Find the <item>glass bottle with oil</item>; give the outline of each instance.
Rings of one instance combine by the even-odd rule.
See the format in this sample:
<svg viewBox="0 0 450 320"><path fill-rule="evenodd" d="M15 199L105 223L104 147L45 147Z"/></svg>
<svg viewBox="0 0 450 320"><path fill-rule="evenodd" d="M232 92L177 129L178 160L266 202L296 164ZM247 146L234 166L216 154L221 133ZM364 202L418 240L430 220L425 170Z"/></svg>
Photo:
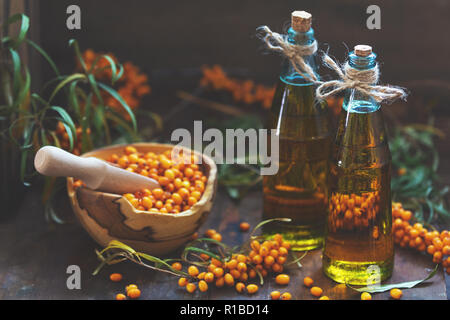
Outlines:
<svg viewBox="0 0 450 320"><path fill-rule="evenodd" d="M381 282L392 275L394 253L392 231L390 180L391 170L391 158L381 107L374 99L354 89L350 89L346 92L339 120L335 143L333 147L330 174L330 188L329 211L323 257L323 269L326 275L338 282L359 285L368 285ZM349 66L358 70L368 70L376 66L376 55L370 46L358 45L349 55Z"/></svg>
<svg viewBox="0 0 450 320"><path fill-rule="evenodd" d="M289 223L277 222L268 224L263 227L263 235L269 238L279 232L291 245L292 250L309 250L322 246L325 229L328 203L328 186L329 156L331 140L330 120L326 101L317 101L315 94L316 86L296 72L290 63L286 58L277 86L269 116L268 128L275 129L279 139L279 170L277 174L264 176L263 181L263 194L264 200L263 219L280 218L289 218L293 221ZM292 15L292 24L288 31L287 38L291 44L309 45L315 41L309 13L296 11ZM309 64L317 75L316 55L304 56L305 62Z"/></svg>

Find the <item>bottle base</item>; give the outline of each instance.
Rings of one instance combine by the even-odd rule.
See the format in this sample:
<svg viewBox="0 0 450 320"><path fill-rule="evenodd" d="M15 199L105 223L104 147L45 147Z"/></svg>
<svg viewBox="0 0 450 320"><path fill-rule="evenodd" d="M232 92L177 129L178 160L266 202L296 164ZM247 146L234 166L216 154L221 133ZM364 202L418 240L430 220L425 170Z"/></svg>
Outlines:
<svg viewBox="0 0 450 320"><path fill-rule="evenodd" d="M323 270L326 276L339 283L343 283L353 285L373 285L378 284L388 279L392 274L394 262L393 258L384 261L366 262L343 261L332 259L323 254Z"/></svg>

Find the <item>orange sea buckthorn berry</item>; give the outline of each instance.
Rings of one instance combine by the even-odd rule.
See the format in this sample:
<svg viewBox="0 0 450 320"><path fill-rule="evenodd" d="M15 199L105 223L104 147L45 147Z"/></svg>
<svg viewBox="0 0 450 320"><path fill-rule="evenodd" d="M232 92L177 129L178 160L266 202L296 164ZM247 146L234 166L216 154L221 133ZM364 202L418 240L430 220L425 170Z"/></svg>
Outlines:
<svg viewBox="0 0 450 320"><path fill-rule="evenodd" d="M240 230L243 232L245 232L249 230L250 228L250 224L247 222L241 222L240 225Z"/></svg>
<svg viewBox="0 0 450 320"><path fill-rule="evenodd" d="M131 285L127 285L125 288L126 293L127 292L131 289L137 289L138 287L138 286L134 284L129 284Z"/></svg>
<svg viewBox="0 0 450 320"><path fill-rule="evenodd" d="M198 276L199 272L198 268L196 266L192 265L193 266L189 266L188 270L188 274L194 277Z"/></svg>
<svg viewBox="0 0 450 320"><path fill-rule="evenodd" d="M208 283L212 283L214 280L214 274L211 272L207 272L205 275L204 280Z"/></svg>
<svg viewBox="0 0 450 320"><path fill-rule="evenodd" d="M135 147L131 146L126 146L125 149L125 153L128 155L137 153L137 151Z"/></svg>
<svg viewBox="0 0 450 320"><path fill-rule="evenodd" d="M180 277L178 281L178 285L181 287L183 287L187 285L188 283L188 279L184 277Z"/></svg>
<svg viewBox="0 0 450 320"><path fill-rule="evenodd" d="M141 293L141 291L140 290L136 288L133 288L127 291L127 296L132 299L136 299L140 297Z"/></svg>
<svg viewBox="0 0 450 320"><path fill-rule="evenodd" d="M281 300L290 300L292 299L292 295L288 292L284 292L286 293L281 294L281 297L280 295Z"/></svg>
<svg viewBox="0 0 450 320"><path fill-rule="evenodd" d="M224 277L225 284L231 287L232 286L234 286L234 278L230 273L226 273Z"/></svg>
<svg viewBox="0 0 450 320"><path fill-rule="evenodd" d="M442 250L443 255L450 255L450 245L445 245Z"/></svg>
<svg viewBox="0 0 450 320"><path fill-rule="evenodd" d="M280 247L279 250L278 249L280 255L282 256L286 256L288 253L288 249L287 249L284 247Z"/></svg>
<svg viewBox="0 0 450 320"><path fill-rule="evenodd" d="M237 282L239 283L236 283L235 287L236 291L240 293L244 291L245 289L245 284L241 282Z"/></svg>
<svg viewBox="0 0 450 320"><path fill-rule="evenodd" d="M281 245L283 239L281 234L275 234L273 238L273 240L277 242Z"/></svg>
<svg viewBox="0 0 450 320"><path fill-rule="evenodd" d="M361 295L361 300L372 300L372 295L371 297L370 293L367 292L363 292Z"/></svg>
<svg viewBox="0 0 450 320"><path fill-rule="evenodd" d="M186 288L187 292L191 293L195 292L196 288L197 288L195 284L193 283L188 283L186 286Z"/></svg>
<svg viewBox="0 0 450 320"><path fill-rule="evenodd" d="M247 271L247 266L245 262L239 262L237 265L237 270L241 272L243 272Z"/></svg>
<svg viewBox="0 0 450 320"><path fill-rule="evenodd" d="M222 277L224 274L224 270L222 268L218 267L216 267L213 271L214 276L218 278Z"/></svg>
<svg viewBox="0 0 450 320"><path fill-rule="evenodd" d="M277 274L275 281L276 279L276 283L281 285L285 285L289 284L290 280L290 277L286 274L279 274L278 276Z"/></svg>
<svg viewBox="0 0 450 320"><path fill-rule="evenodd" d="M305 277L303 281L305 286L307 287L311 287L312 286L314 282L313 279L309 277Z"/></svg>
<svg viewBox="0 0 450 320"><path fill-rule="evenodd" d="M207 272L201 272L197 277L197 279L202 280L204 280L206 273Z"/></svg>
<svg viewBox="0 0 450 320"><path fill-rule="evenodd" d="M178 271L181 271L182 269L182 264L179 262L175 262L172 264L172 268Z"/></svg>
<svg viewBox="0 0 450 320"><path fill-rule="evenodd" d="M433 255L433 262L436 263L441 263L443 256L442 252L440 251L436 251Z"/></svg>
<svg viewBox="0 0 450 320"><path fill-rule="evenodd" d="M206 236L210 238L215 234L218 232L214 229L208 229L205 233Z"/></svg>
<svg viewBox="0 0 450 320"><path fill-rule="evenodd" d="M199 280L198 286L200 291L202 292L206 292L208 289L208 283L207 285L206 281L202 280L200 282Z"/></svg>
<svg viewBox="0 0 450 320"><path fill-rule="evenodd" d="M114 282L118 282L122 280L122 274L118 273L112 273L110 276L110 280Z"/></svg>
<svg viewBox="0 0 450 320"><path fill-rule="evenodd" d="M313 296L320 297L322 295L323 291L320 287L315 286L310 289L310 291Z"/></svg>
<svg viewBox="0 0 450 320"><path fill-rule="evenodd" d="M286 261L287 260L286 256L278 256L277 259L277 263L281 265L283 265Z"/></svg>
<svg viewBox="0 0 450 320"><path fill-rule="evenodd" d="M396 288L391 290L390 289L390 294L393 299L397 299L397 300L401 298L403 294L401 290Z"/></svg>
<svg viewBox="0 0 450 320"><path fill-rule="evenodd" d="M222 277L218 278L217 278L215 282L216 287L220 287L219 288L224 286L225 282L224 278Z"/></svg>
<svg viewBox="0 0 450 320"><path fill-rule="evenodd" d="M219 242L223 241L222 240L222 237L220 233L217 233L213 234L211 238L214 240L218 241Z"/></svg>
<svg viewBox="0 0 450 320"><path fill-rule="evenodd" d="M241 277L241 273L236 269L233 269L228 272L233 276L234 279L239 279Z"/></svg>
<svg viewBox="0 0 450 320"><path fill-rule="evenodd" d="M162 199L164 193L163 189L159 188L156 188L152 190L152 193L156 200L157 199L159 200Z"/></svg>
<svg viewBox="0 0 450 320"><path fill-rule="evenodd" d="M125 300L126 298L126 296L124 294L120 293L118 294L117 294L115 299L118 300Z"/></svg>
<svg viewBox="0 0 450 320"><path fill-rule="evenodd" d="M276 300L280 299L281 293L278 291L272 291L270 294L270 296L272 300Z"/></svg>
<svg viewBox="0 0 450 320"><path fill-rule="evenodd" d="M215 258L211 258L211 264L215 265L217 267L222 267L223 265L223 263L219 260Z"/></svg>
<svg viewBox="0 0 450 320"><path fill-rule="evenodd" d="M250 294L254 294L258 291L259 287L257 285L253 284L248 284L246 288L248 293Z"/></svg>

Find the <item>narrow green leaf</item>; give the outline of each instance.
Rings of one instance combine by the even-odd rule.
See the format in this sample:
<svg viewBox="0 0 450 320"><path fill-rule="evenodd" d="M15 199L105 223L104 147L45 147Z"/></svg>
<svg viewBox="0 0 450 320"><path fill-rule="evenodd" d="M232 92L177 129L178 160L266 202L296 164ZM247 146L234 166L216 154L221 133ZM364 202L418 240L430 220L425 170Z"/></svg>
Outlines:
<svg viewBox="0 0 450 320"><path fill-rule="evenodd" d="M11 24L19 20L21 21L21 24L17 38L14 39L9 37L5 37L6 39L11 41L13 43L12 45L15 50L22 42L25 38L29 28L29 17L24 14L20 13L14 15L7 19L3 25L4 30L5 29Z"/></svg>
<svg viewBox="0 0 450 320"><path fill-rule="evenodd" d="M82 57L79 47L78 42L74 39L70 39L69 42L69 46L73 46L75 51L76 56L80 62L81 65L85 73L87 70L86 65Z"/></svg>
<svg viewBox="0 0 450 320"><path fill-rule="evenodd" d="M275 222L275 221L284 222L290 222L293 220L289 218L274 218L272 219L268 219L261 222L256 226L255 227L251 233L250 236L251 238L255 232L264 225L268 223Z"/></svg>
<svg viewBox="0 0 450 320"><path fill-rule="evenodd" d="M394 284L390 284L375 286L377 285L360 288L355 288L349 285L346 286L348 286L354 290L359 292L378 293L388 291L395 288L402 289L407 289L412 288L428 280L434 276L438 270L439 264L437 264L427 277L421 280L418 280L405 282Z"/></svg>
<svg viewBox="0 0 450 320"><path fill-rule="evenodd" d="M76 73L66 77L64 80L59 83L53 91L48 101L51 102L52 100L59 91L59 90L72 81L79 79L86 79L86 75L80 73Z"/></svg>
<svg viewBox="0 0 450 320"><path fill-rule="evenodd" d="M60 73L56 65L47 53L38 45L34 42L28 39L25 39L25 41L29 44L37 51L42 55L49 64L57 76L60 76Z"/></svg>
<svg viewBox="0 0 450 320"><path fill-rule="evenodd" d="M216 259L220 261L223 261L223 259L217 255L211 252L210 251L195 247L190 246L185 248L183 253L186 254L189 252L195 252L207 254L207 255Z"/></svg>
<svg viewBox="0 0 450 320"><path fill-rule="evenodd" d="M137 130L137 126L135 116L132 110L131 109L118 93L112 88L104 84L99 82L98 86L107 92L120 103L125 110L128 114L129 115L133 125L133 129L136 131Z"/></svg>
<svg viewBox="0 0 450 320"><path fill-rule="evenodd" d="M11 48L9 49L11 56L11 58L13 66L13 91L15 96L19 95L18 94L20 84L21 80L21 75L20 71L21 67L21 61L19 55L16 50L15 50Z"/></svg>

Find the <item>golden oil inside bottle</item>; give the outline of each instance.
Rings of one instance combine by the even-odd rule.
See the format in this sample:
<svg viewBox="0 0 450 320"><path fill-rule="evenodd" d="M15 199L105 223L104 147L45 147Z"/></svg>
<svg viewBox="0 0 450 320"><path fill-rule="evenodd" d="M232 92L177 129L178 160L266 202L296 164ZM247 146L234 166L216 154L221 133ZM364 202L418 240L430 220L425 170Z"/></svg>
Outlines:
<svg viewBox="0 0 450 320"><path fill-rule="evenodd" d="M263 234L269 238L278 232L290 243L293 250L309 250L322 246L324 234L328 203L328 188L329 154L331 138L330 131L330 121L326 102L317 102L314 93L315 88L311 83L297 84L290 84L280 80L277 87L269 117L269 128L276 129L279 136L279 170L277 174L263 177L264 204L263 219L280 218L289 218L293 221L289 223L277 222L268 224L263 227Z"/></svg>
<svg viewBox="0 0 450 320"><path fill-rule="evenodd" d="M323 255L323 269L326 275L338 282L359 285L365 285L378 283L390 277L393 267L394 250L393 246L390 185L391 163L390 151L387 142L382 114L380 109L372 112L358 112L356 107L351 113L343 108L339 121L336 141L333 152L330 173L330 190L329 213L327 221L327 233Z"/></svg>

